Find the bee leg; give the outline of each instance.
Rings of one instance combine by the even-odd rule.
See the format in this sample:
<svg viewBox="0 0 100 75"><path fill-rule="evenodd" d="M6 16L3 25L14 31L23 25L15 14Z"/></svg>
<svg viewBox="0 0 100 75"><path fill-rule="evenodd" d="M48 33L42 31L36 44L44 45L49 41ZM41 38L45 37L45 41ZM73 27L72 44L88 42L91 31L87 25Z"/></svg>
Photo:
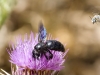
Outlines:
<svg viewBox="0 0 100 75"><path fill-rule="evenodd" d="M32 57L36 58L34 59L39 59L40 55L36 50L33 50L32 53Z"/></svg>
<svg viewBox="0 0 100 75"><path fill-rule="evenodd" d="M49 60L48 56L44 53L44 57L45 56L47 60Z"/></svg>
<svg viewBox="0 0 100 75"><path fill-rule="evenodd" d="M46 50L46 52L44 54L47 60L49 60L53 58L53 54L48 50Z"/></svg>
<svg viewBox="0 0 100 75"><path fill-rule="evenodd" d="M52 59L53 58L53 54L49 51L51 50L48 50L49 54L50 54L49 59Z"/></svg>

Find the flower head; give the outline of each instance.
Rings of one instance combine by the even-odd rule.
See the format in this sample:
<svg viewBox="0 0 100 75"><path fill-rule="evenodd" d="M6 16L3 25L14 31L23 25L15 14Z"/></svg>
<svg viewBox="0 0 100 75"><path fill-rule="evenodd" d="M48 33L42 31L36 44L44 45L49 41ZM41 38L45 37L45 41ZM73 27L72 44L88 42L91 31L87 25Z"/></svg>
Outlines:
<svg viewBox="0 0 100 75"><path fill-rule="evenodd" d="M65 60L64 57L67 53L67 49L65 52L66 53L55 51L51 50L53 51L51 51L53 55L53 58L49 60L46 59L45 56L43 56L39 59L36 59L32 57L32 52L34 48L34 47L38 42L38 35L34 36L35 35L31 32L29 39L27 34L26 33L24 40L22 40L21 36L16 39L16 43L17 41L16 45L13 45L12 43L12 48L8 51L10 56L10 62L16 65L17 65L18 69L23 70L27 70L25 69L29 70L40 71L45 71L43 70L48 71L48 70L51 71L58 71L62 69L63 68L63 64Z"/></svg>

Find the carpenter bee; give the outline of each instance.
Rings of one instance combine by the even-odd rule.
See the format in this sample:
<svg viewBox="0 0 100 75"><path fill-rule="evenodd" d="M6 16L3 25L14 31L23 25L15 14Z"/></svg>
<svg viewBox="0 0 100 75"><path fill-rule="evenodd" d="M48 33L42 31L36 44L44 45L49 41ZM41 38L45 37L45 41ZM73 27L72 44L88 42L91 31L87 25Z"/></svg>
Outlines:
<svg viewBox="0 0 100 75"><path fill-rule="evenodd" d="M63 43L62 45L59 41L55 40L46 40L47 33L45 28L44 27L42 23L41 23L39 27L38 39L38 43L34 46L34 50L32 52L32 57L38 59L44 55L45 56L47 60L49 60L53 58L53 54L52 54L51 50L63 52L65 51L65 47L64 49Z"/></svg>

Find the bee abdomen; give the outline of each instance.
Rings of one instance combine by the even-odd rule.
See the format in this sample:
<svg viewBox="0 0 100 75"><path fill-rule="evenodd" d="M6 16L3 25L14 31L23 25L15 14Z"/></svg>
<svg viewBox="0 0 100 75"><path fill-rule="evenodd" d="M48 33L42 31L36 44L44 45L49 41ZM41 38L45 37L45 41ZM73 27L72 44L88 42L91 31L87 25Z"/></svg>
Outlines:
<svg viewBox="0 0 100 75"><path fill-rule="evenodd" d="M53 40L47 40L46 44L47 48L51 50L60 51L64 52L65 50L64 45L63 47L63 43L62 45L59 41Z"/></svg>

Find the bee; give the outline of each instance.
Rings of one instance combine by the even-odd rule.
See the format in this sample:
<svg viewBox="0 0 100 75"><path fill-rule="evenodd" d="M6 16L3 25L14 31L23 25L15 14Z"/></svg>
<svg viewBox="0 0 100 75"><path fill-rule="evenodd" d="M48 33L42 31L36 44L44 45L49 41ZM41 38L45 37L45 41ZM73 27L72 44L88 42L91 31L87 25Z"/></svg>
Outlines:
<svg viewBox="0 0 100 75"><path fill-rule="evenodd" d="M39 31L38 35L39 33L38 38L38 42L34 47L34 48L32 52L32 57L38 59L44 55L47 60L49 60L53 58L53 55L51 51L53 50L56 51L64 52L65 50L65 49L62 43L56 40L46 40L47 34L46 30L43 25L42 22L39 27Z"/></svg>
<svg viewBox="0 0 100 75"><path fill-rule="evenodd" d="M93 17L89 17L91 18L91 22L94 24L95 23L100 22L100 9L99 11L100 7L100 6L92 6L94 7L90 7L89 10L90 11L92 12Z"/></svg>
<svg viewBox="0 0 100 75"><path fill-rule="evenodd" d="M97 22L100 22L100 15L95 15L91 20L91 21L93 24Z"/></svg>

